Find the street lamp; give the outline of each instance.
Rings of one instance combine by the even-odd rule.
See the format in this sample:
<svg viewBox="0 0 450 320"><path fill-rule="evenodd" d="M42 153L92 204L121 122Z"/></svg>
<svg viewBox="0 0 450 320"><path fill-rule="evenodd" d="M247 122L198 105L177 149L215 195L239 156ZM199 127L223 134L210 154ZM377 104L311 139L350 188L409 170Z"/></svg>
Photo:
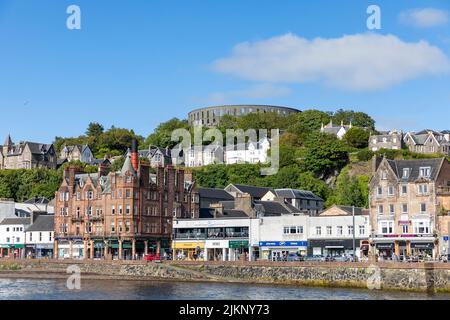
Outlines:
<svg viewBox="0 0 450 320"><path fill-rule="evenodd" d="M352 212L353 228L353 259L351 260L355 261L356 259L355 252L356 254L355 239L355 206L352 206Z"/></svg>

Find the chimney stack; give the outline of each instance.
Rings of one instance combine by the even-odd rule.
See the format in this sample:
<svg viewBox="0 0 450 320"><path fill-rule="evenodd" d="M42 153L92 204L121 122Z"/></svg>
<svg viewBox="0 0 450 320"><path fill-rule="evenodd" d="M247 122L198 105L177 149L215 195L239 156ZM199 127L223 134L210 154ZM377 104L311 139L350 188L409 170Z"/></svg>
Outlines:
<svg viewBox="0 0 450 320"><path fill-rule="evenodd" d="M139 164L138 147L138 143L136 139L134 139L132 140L131 153L131 161L133 169L137 172Z"/></svg>

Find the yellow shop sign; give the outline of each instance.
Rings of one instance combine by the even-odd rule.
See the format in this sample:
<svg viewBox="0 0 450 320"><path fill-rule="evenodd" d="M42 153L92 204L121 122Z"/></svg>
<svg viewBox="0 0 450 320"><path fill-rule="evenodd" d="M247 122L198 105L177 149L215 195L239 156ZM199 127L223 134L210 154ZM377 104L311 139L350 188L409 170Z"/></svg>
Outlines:
<svg viewBox="0 0 450 320"><path fill-rule="evenodd" d="M176 249L196 249L198 246L200 249L204 249L205 245L205 243L203 242L173 242L173 248Z"/></svg>

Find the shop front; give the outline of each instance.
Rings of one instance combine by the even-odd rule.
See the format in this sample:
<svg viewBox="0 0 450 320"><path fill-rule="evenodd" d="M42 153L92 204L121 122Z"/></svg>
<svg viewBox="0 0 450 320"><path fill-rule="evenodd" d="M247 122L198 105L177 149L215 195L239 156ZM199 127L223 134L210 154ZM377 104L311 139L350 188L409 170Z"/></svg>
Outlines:
<svg viewBox="0 0 450 320"><path fill-rule="evenodd" d="M177 241L173 241L172 247L174 252L173 257L174 260L203 260L205 259L204 255L205 243L204 241L193 241L189 242Z"/></svg>
<svg viewBox="0 0 450 320"><path fill-rule="evenodd" d="M379 258L384 260L391 259L392 256L394 252L394 242L379 242L381 243L376 243L375 247L377 251L378 252L376 252Z"/></svg>
<svg viewBox="0 0 450 320"><path fill-rule="evenodd" d="M84 255L84 245L82 241L76 241L71 243L68 241L59 241L58 244L58 258L63 259L83 259Z"/></svg>
<svg viewBox="0 0 450 320"><path fill-rule="evenodd" d="M264 260L275 261L284 261L288 260L289 254L295 253L299 255L305 256L307 254L308 242L306 241L263 241L259 243L260 259Z"/></svg>
<svg viewBox="0 0 450 320"><path fill-rule="evenodd" d="M413 256L427 258L432 258L433 256L434 243L432 242L411 242L410 245L411 251L411 255Z"/></svg>
<svg viewBox="0 0 450 320"><path fill-rule="evenodd" d="M229 247L229 241L227 240L206 240L205 243L205 252L206 254L204 256L205 260L210 261L223 261L225 256L226 259L227 257L227 250Z"/></svg>
<svg viewBox="0 0 450 320"><path fill-rule="evenodd" d="M9 257L10 255L11 249L11 245L7 244L0 244L0 257Z"/></svg>
<svg viewBox="0 0 450 320"><path fill-rule="evenodd" d="M27 258L35 258L39 259L44 258L52 258L53 256L53 244L27 244L25 247L26 252L25 253Z"/></svg>
<svg viewBox="0 0 450 320"><path fill-rule="evenodd" d="M230 240L229 243L229 261L237 261L241 260L248 261L249 259L249 241L247 240Z"/></svg>
<svg viewBox="0 0 450 320"><path fill-rule="evenodd" d="M308 255L316 256L333 257L352 256L354 251L357 258L361 258L364 254L363 250L368 251L368 240L355 239L355 243L351 238L349 239L313 239L309 240ZM366 241L367 243L363 248L362 246L362 241Z"/></svg>
<svg viewBox="0 0 450 320"><path fill-rule="evenodd" d="M94 241L94 243L93 250L94 250L93 254L93 258L96 259L101 259L104 257L105 243L102 241Z"/></svg>
<svg viewBox="0 0 450 320"><path fill-rule="evenodd" d="M26 249L24 244L3 244L1 245L0 246L0 257L19 258L24 258L25 256L25 251Z"/></svg>

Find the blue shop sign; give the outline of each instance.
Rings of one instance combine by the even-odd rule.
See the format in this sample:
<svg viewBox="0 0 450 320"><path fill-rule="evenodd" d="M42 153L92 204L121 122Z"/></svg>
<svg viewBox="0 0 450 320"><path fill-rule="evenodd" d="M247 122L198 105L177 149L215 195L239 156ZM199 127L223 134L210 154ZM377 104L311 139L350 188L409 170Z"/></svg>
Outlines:
<svg viewBox="0 0 450 320"><path fill-rule="evenodd" d="M307 247L307 241L284 241L286 242L280 241L272 241L270 242L259 242L259 246L262 247Z"/></svg>
<svg viewBox="0 0 450 320"><path fill-rule="evenodd" d="M444 236L443 239L443 241L448 241L449 239L449 237L448 236Z"/></svg>

